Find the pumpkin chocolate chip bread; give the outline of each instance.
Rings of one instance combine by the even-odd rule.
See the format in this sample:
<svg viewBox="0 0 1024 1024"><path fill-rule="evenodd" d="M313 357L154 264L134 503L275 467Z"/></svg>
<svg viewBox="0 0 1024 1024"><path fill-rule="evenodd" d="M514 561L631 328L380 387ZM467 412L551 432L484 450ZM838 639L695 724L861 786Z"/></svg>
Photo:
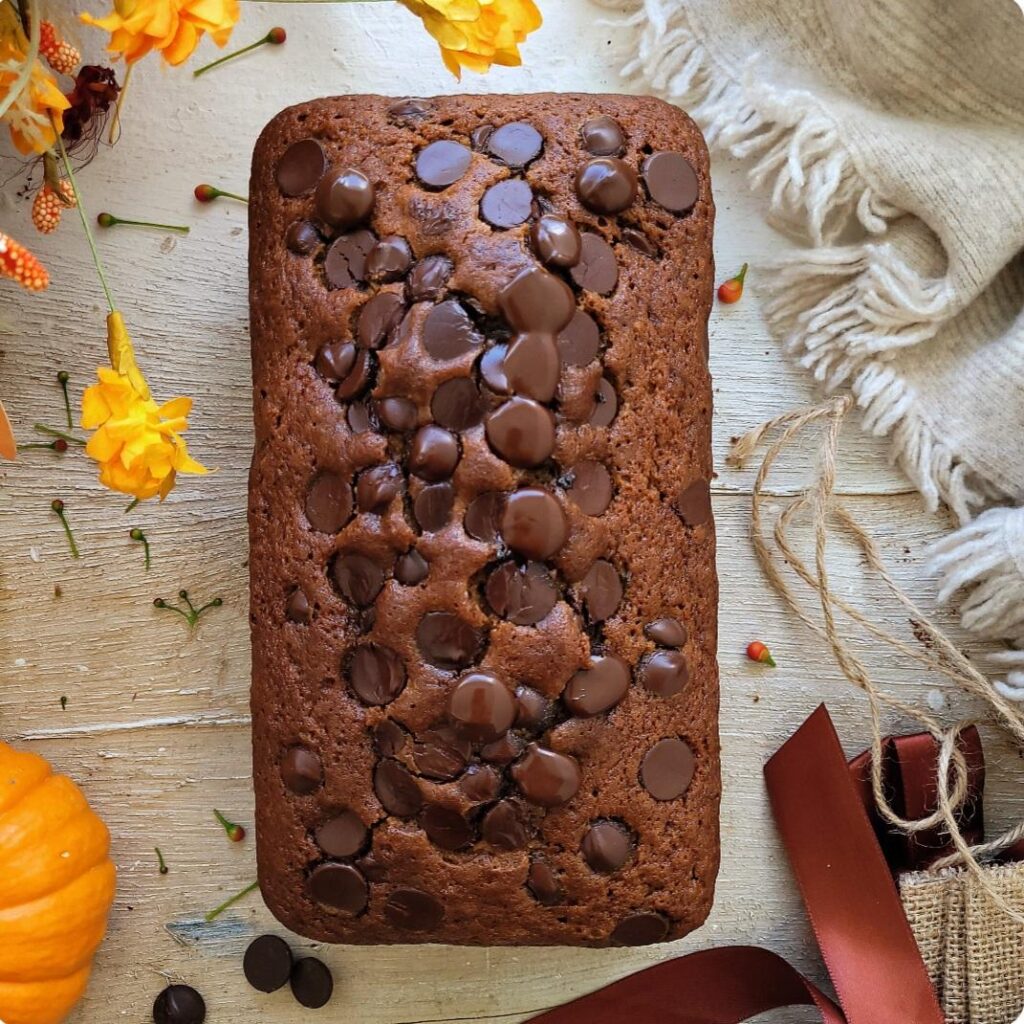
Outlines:
<svg viewBox="0 0 1024 1024"><path fill-rule="evenodd" d="M711 905L719 855L715 542L709 494L711 401L706 328L712 292L712 201L705 144L685 113L648 97L552 94L396 100L368 95L326 99L285 110L266 127L255 150L251 192L251 313L256 442L250 481L252 694L260 885L268 906L290 929L318 940L353 943L633 945L677 938L702 923Z"/></svg>

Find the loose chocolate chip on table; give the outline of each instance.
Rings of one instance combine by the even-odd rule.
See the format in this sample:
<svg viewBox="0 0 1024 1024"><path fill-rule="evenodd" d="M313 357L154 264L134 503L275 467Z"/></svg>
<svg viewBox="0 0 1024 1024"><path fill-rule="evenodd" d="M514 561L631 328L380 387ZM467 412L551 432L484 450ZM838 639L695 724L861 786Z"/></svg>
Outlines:
<svg viewBox="0 0 1024 1024"><path fill-rule="evenodd" d="M623 598L623 587L621 578L614 565L606 560L596 560L579 585L589 620L595 622L604 621L615 614Z"/></svg>
<svg viewBox="0 0 1024 1024"><path fill-rule="evenodd" d="M387 509L393 500L403 490L404 480L400 467L392 462L366 469L359 477L356 488L356 498L359 509L363 512L379 514Z"/></svg>
<svg viewBox="0 0 1024 1024"><path fill-rule="evenodd" d="M482 823L482 835L485 841L506 852L523 848L528 840L528 829L523 814L513 801L504 800L499 802L487 812Z"/></svg>
<svg viewBox="0 0 1024 1024"><path fill-rule="evenodd" d="M622 231L622 240L645 256L654 257L658 255L658 250L655 244L650 240L646 234L636 229L631 228L627 228Z"/></svg>
<svg viewBox="0 0 1024 1024"><path fill-rule="evenodd" d="M317 186L326 171L327 161L323 148L316 139L307 138L290 145L278 162L276 169L276 181L283 194L290 197L298 196L311 191Z"/></svg>
<svg viewBox="0 0 1024 1024"><path fill-rule="evenodd" d="M615 155L621 152L625 145L625 134L618 122L609 116L601 115L587 121L582 127L581 132L584 149L596 156L606 156Z"/></svg>
<svg viewBox="0 0 1024 1024"><path fill-rule="evenodd" d="M613 483L610 473L602 463L591 460L586 460L575 465L570 471L572 481L566 492L568 496L581 511L590 516L599 516L606 511L613 497Z"/></svg>
<svg viewBox="0 0 1024 1024"><path fill-rule="evenodd" d="M539 487L524 487L507 496L501 522L500 533L505 542L511 550L530 559L543 560L556 553L564 544L567 533L567 523L563 512L554 496L548 491Z"/></svg>
<svg viewBox="0 0 1024 1024"><path fill-rule="evenodd" d="M592 655L592 667L578 670L566 685L562 698L568 709L577 717L593 717L618 705L628 691L630 683L630 671L628 665L616 655Z"/></svg>
<svg viewBox="0 0 1024 1024"><path fill-rule="evenodd" d="M287 230L285 237L286 245L291 252L300 255L309 255L320 245L320 237L313 224L308 221L296 221L291 224Z"/></svg>
<svg viewBox="0 0 1024 1024"><path fill-rule="evenodd" d="M417 523L423 532L438 532L449 522L454 503L455 491L449 482L427 485L415 498L413 504L413 512Z"/></svg>
<svg viewBox="0 0 1024 1024"><path fill-rule="evenodd" d="M433 189L443 189L457 181L468 171L472 158L472 151L460 143L448 140L440 140L429 144L417 155L415 167L417 176L424 185Z"/></svg>
<svg viewBox="0 0 1024 1024"><path fill-rule="evenodd" d="M497 228L512 228L528 220L532 211L533 193L528 184L521 179L509 179L496 183L485 191L480 202L480 215L487 223Z"/></svg>
<svg viewBox="0 0 1024 1024"><path fill-rule="evenodd" d="M523 758L512 767L513 778L528 801L536 805L550 807L561 805L570 800L578 791L581 779L580 767L575 759L532 743Z"/></svg>
<svg viewBox="0 0 1024 1024"><path fill-rule="evenodd" d="M348 810L338 814L324 823L316 829L315 836L318 845L325 854L332 857L343 858L355 856L365 844L369 833L363 822L355 812Z"/></svg>
<svg viewBox="0 0 1024 1024"><path fill-rule="evenodd" d="M685 625L677 619L670 617L664 617L649 622L644 628L644 633L649 639L662 646L669 647L682 647L687 643L688 635Z"/></svg>
<svg viewBox="0 0 1024 1024"><path fill-rule="evenodd" d="M663 941L668 935L669 923L665 917L660 914L652 912L644 912L632 915L622 920L613 931L610 937L613 943L624 946L640 946Z"/></svg>
<svg viewBox="0 0 1024 1024"><path fill-rule="evenodd" d="M573 267L579 260L581 253L581 237L577 228L565 218L554 214L544 214L531 226L531 241L539 259L547 265L565 268Z"/></svg>
<svg viewBox="0 0 1024 1024"><path fill-rule="evenodd" d="M459 461L460 455L458 441L454 434L444 428L432 424L419 428L412 441L408 457L409 471L424 480L435 482L447 479L451 477Z"/></svg>
<svg viewBox="0 0 1024 1024"><path fill-rule="evenodd" d="M614 214L626 209L635 201L637 190L637 176L632 167L616 157L598 157L584 164L579 170L575 178L575 188L580 201L592 211L603 214Z"/></svg>
<svg viewBox="0 0 1024 1024"><path fill-rule="evenodd" d="M435 780L449 781L458 777L464 770L472 752L471 744L463 737L459 736L455 728L449 725L443 725L417 736L413 752L413 759L417 773Z"/></svg>
<svg viewBox="0 0 1024 1024"><path fill-rule="evenodd" d="M416 425L418 418L417 408L413 402L407 399L399 397L386 397L377 401L377 414L383 424L390 429L401 432L406 432L413 429Z"/></svg>
<svg viewBox="0 0 1024 1024"><path fill-rule="evenodd" d="M660 801L668 801L682 796L689 786L694 774L695 760L692 750L686 742L678 738L666 738L655 744L644 757L640 770L640 779L645 788L651 796Z"/></svg>
<svg viewBox="0 0 1024 1024"><path fill-rule="evenodd" d="M206 1007L202 996L194 989L185 985L170 985L157 996L153 1006L153 1018L156 1024L203 1024L206 1017Z"/></svg>
<svg viewBox="0 0 1024 1024"><path fill-rule="evenodd" d="M552 413L542 405L528 398L515 397L508 400L487 417L485 427L487 439L496 453L513 466L525 468L539 465L552 455L555 443L555 422Z"/></svg>
<svg viewBox="0 0 1024 1024"><path fill-rule="evenodd" d="M575 311L575 297L564 281L540 267L530 267L520 272L499 292L499 304L506 321L518 332L536 331L544 333L557 334L570 322Z"/></svg>
<svg viewBox="0 0 1024 1024"><path fill-rule="evenodd" d="M293 746L286 751L282 759L280 769L283 782L290 791L298 795L307 795L319 788L323 781L323 772L321 760L317 754L301 746Z"/></svg>
<svg viewBox="0 0 1024 1024"><path fill-rule="evenodd" d="M473 499L467 509L464 519L464 527L468 535L479 541L491 543L497 539L506 496L500 492L487 492Z"/></svg>
<svg viewBox="0 0 1024 1024"><path fill-rule="evenodd" d="M542 563L532 562L525 566L520 566L511 561L498 566L489 576L485 586L485 594L489 605L495 613L516 625L533 625L545 618L558 601L558 592L549 573Z"/></svg>
<svg viewBox="0 0 1024 1024"><path fill-rule="evenodd" d="M699 195L699 182L695 169L682 153L662 151L648 156L643 163L642 172L649 195L657 203L672 213L685 213L693 207Z"/></svg>
<svg viewBox="0 0 1024 1024"><path fill-rule="evenodd" d="M336 473L325 472L318 475L314 480L307 495L305 506L306 517L313 529L319 532L331 534L338 532L351 516L353 503L351 486L348 479Z"/></svg>
<svg viewBox="0 0 1024 1024"><path fill-rule="evenodd" d="M527 879L527 887L536 900L544 905L554 905L561 901L562 891L554 872L546 862L538 858L534 858L530 864Z"/></svg>
<svg viewBox="0 0 1024 1024"><path fill-rule="evenodd" d="M373 420L371 407L366 402L358 401L351 404L348 409L346 417L348 425L353 434L362 434L373 429Z"/></svg>
<svg viewBox="0 0 1024 1024"><path fill-rule="evenodd" d="M457 359L469 352L482 346L483 338L477 331L467 312L457 300L452 299L441 303L430 310L423 324L423 345L429 355L435 360L444 361Z"/></svg>
<svg viewBox="0 0 1024 1024"><path fill-rule="evenodd" d="M491 672L480 670L473 670L463 674L449 696L448 713L459 734L473 741L490 742L505 734L513 724L516 714L516 702L511 692L504 682Z"/></svg>
<svg viewBox="0 0 1024 1024"><path fill-rule="evenodd" d="M405 310L405 304L401 295L393 292L380 292L362 307L358 320L356 334L359 345L364 348L376 349L382 346L390 337L401 321Z"/></svg>
<svg viewBox="0 0 1024 1024"><path fill-rule="evenodd" d="M480 758L490 763L502 765L509 765L522 753L522 742L510 733L506 734L480 748Z"/></svg>
<svg viewBox="0 0 1024 1024"><path fill-rule="evenodd" d="M430 255L416 262L406 282L407 296L414 302L436 300L442 295L453 268L452 262L444 255Z"/></svg>
<svg viewBox="0 0 1024 1024"><path fill-rule="evenodd" d="M380 803L389 814L401 817L412 817L418 813L423 803L423 796L416 779L397 761L387 759L380 762L374 772L374 790Z"/></svg>
<svg viewBox="0 0 1024 1024"><path fill-rule="evenodd" d="M333 993L333 980L330 970L319 959L307 957L297 961L293 967L290 982L292 992L296 1000L304 1007L315 1009L321 1008L329 1002Z"/></svg>
<svg viewBox="0 0 1024 1024"><path fill-rule="evenodd" d="M689 681L688 663L684 653L677 650L656 651L644 659L639 672L640 680L645 688L649 691L663 697L674 696L683 690Z"/></svg>
<svg viewBox="0 0 1024 1024"><path fill-rule="evenodd" d="M373 208L375 193L373 185L362 172L352 168L334 169L321 179L316 191L315 206L317 214L322 221L334 228L349 230L367 218Z"/></svg>
<svg viewBox="0 0 1024 1024"><path fill-rule="evenodd" d="M335 558L332 570L333 579L343 597L351 604L361 608L369 607L374 601L383 587L384 575L382 569L368 557L357 553L342 553Z"/></svg>
<svg viewBox="0 0 1024 1024"><path fill-rule="evenodd" d="M491 390L499 394L507 394L509 390L509 383L504 371L504 360L508 350L505 344L496 344L486 350L480 361L480 373L484 381Z"/></svg>
<svg viewBox="0 0 1024 1024"><path fill-rule="evenodd" d="M444 382L438 386L431 400L431 412L435 421L442 426L454 431L462 431L478 424L483 417L483 401L477 385L470 377L459 377Z"/></svg>
<svg viewBox="0 0 1024 1024"><path fill-rule="evenodd" d="M443 922L445 912L443 906L434 896L419 890L406 888L394 890L385 904L384 913L386 918L393 926L412 931L427 931L435 929Z"/></svg>
<svg viewBox="0 0 1024 1024"><path fill-rule="evenodd" d="M303 590L299 588L292 592L286 601L286 615L289 620L296 623L304 624L310 622L312 615L312 610L309 600Z"/></svg>
<svg viewBox="0 0 1024 1024"><path fill-rule="evenodd" d="M429 101L416 98L406 98L392 104L388 110L389 115L397 119L414 121L423 118L430 113L432 106Z"/></svg>
<svg viewBox="0 0 1024 1024"><path fill-rule="evenodd" d="M243 971L247 980L252 987L264 993L275 992L288 983L293 964L292 953L288 943L277 935L266 934L258 937L247 947L243 960Z"/></svg>
<svg viewBox="0 0 1024 1024"><path fill-rule="evenodd" d="M413 549L397 557L394 572L395 579L403 585L408 586L416 585L426 578L429 570L428 563L418 551Z"/></svg>
<svg viewBox="0 0 1024 1024"><path fill-rule="evenodd" d="M503 363L503 372L511 392L542 402L549 402L555 396L561 368L558 346L552 333L526 332L517 335L509 346Z"/></svg>
<svg viewBox="0 0 1024 1024"><path fill-rule="evenodd" d="M543 139L539 132L531 125L523 122L512 122L496 129L489 137L487 143L487 150L493 156L512 167L522 167L534 159L541 153L543 146Z"/></svg>
<svg viewBox="0 0 1024 1024"><path fill-rule="evenodd" d="M324 345L319 349L314 362L315 368L322 377L329 382L336 384L345 378L351 371L358 352L352 343L339 341Z"/></svg>
<svg viewBox="0 0 1024 1024"><path fill-rule="evenodd" d="M600 342L600 329L591 316L582 310L577 310L570 322L558 336L557 341L563 363L573 366L586 366L598 356Z"/></svg>
<svg viewBox="0 0 1024 1024"><path fill-rule="evenodd" d="M324 272L330 289L350 288L365 281L365 264L366 256L376 241L370 231L359 230L354 232L338 236L328 249L324 261Z"/></svg>
<svg viewBox="0 0 1024 1024"><path fill-rule="evenodd" d="M419 649L429 663L445 669L465 667L473 661L480 649L483 638L481 631L454 613L441 611L427 612L417 625L416 636Z"/></svg>
<svg viewBox="0 0 1024 1024"><path fill-rule="evenodd" d="M501 780L497 770L487 765L470 765L459 780L459 789L469 800L475 803L484 803L493 800L500 790Z"/></svg>
<svg viewBox="0 0 1024 1024"><path fill-rule="evenodd" d="M686 526L693 527L704 524L711 519L712 513L710 490L708 480L698 479L684 486L680 491L674 503L675 510Z"/></svg>
<svg viewBox="0 0 1024 1024"><path fill-rule="evenodd" d="M309 878L310 895L319 903L354 916L360 913L365 909L368 899L368 887L365 879L357 868L350 864L324 863L315 868Z"/></svg>
<svg viewBox="0 0 1024 1024"><path fill-rule="evenodd" d="M618 270L614 250L602 237L592 232L585 232L582 236L581 259L570 271L572 278L580 288L603 295L609 295L615 289L618 278Z"/></svg>
<svg viewBox="0 0 1024 1024"><path fill-rule="evenodd" d="M374 741L377 752L383 756L394 756L403 749L408 738L407 733L398 723L391 719L385 718L374 727Z"/></svg>
<svg viewBox="0 0 1024 1024"><path fill-rule="evenodd" d="M634 843L633 836L625 827L614 821L604 820L593 823L584 836L581 845L581 851L588 865L596 872L610 874L622 868L632 854Z"/></svg>
<svg viewBox="0 0 1024 1024"><path fill-rule="evenodd" d="M382 237L370 251L367 256L365 272L368 280L378 282L386 282L398 280L408 272L413 260L412 251L406 239L400 236L391 235Z"/></svg>
<svg viewBox="0 0 1024 1024"><path fill-rule="evenodd" d="M607 377L603 377L599 384L595 399L595 406L589 418L589 423L594 426L603 427L609 426L614 420L618 410L618 396L614 386Z"/></svg>
<svg viewBox="0 0 1024 1024"><path fill-rule="evenodd" d="M472 826L459 811L436 804L427 807L420 817L420 824L431 841L442 849L450 851L462 850L471 845L474 839L474 831Z"/></svg>
<svg viewBox="0 0 1024 1024"><path fill-rule="evenodd" d="M521 685L516 688L515 694L517 701L517 712L516 723L517 727L536 730L543 727L550 719L553 707L552 702L542 694L528 686Z"/></svg>
<svg viewBox="0 0 1024 1024"><path fill-rule="evenodd" d="M472 147L477 150L485 149L488 140L494 131L494 126L487 124L483 124L473 129L470 136Z"/></svg>
<svg viewBox="0 0 1024 1024"><path fill-rule="evenodd" d="M401 657L389 647L377 644L365 644L357 647L352 654L347 675L350 687L362 703L371 706L382 706L395 700L404 690L406 682L406 670Z"/></svg>

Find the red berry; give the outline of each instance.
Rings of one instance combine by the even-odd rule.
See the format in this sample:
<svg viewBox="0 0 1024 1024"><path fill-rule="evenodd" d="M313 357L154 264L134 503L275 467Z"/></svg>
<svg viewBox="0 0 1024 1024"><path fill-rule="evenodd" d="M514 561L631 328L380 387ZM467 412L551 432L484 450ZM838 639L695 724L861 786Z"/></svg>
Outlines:
<svg viewBox="0 0 1024 1024"><path fill-rule="evenodd" d="M721 302L727 304L732 304L738 302L743 293L744 282L748 267L745 263L739 273L734 277L722 283L717 290L718 297Z"/></svg>
<svg viewBox="0 0 1024 1024"><path fill-rule="evenodd" d="M268 32L267 41L272 44L277 45L283 44L286 40L287 36L285 29L282 27L274 27Z"/></svg>
<svg viewBox="0 0 1024 1024"><path fill-rule="evenodd" d="M194 195L197 201L204 203L209 203L215 200L218 194L218 190L211 185L207 184L198 184L194 190Z"/></svg>
<svg viewBox="0 0 1024 1024"><path fill-rule="evenodd" d="M60 453L65 453L68 449L68 443L64 438L59 438L54 441L53 446L54 450Z"/></svg>
<svg viewBox="0 0 1024 1024"><path fill-rule="evenodd" d="M746 650L747 656L750 660L773 667L777 666L767 646L760 641L752 641L748 646Z"/></svg>

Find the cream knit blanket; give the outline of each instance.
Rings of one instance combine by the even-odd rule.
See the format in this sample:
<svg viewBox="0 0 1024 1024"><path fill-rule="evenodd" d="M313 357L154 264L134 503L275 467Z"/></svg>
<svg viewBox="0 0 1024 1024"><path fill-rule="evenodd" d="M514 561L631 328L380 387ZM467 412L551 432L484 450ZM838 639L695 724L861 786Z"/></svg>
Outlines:
<svg viewBox="0 0 1024 1024"><path fill-rule="evenodd" d="M893 456L933 509L945 501L963 524L935 550L943 600L966 586L961 618L965 627L1024 646L1024 381L1024 13L1014 0L598 0L608 10L627 13L633 56L623 73L689 110L713 146L750 162L750 183L769 194L771 219L803 236L808 246L770 272L766 315L770 332L828 389L849 388L861 410L864 430L891 437ZM1024 650L1001 655L1009 677L997 685L1005 695L1024 701Z"/></svg>

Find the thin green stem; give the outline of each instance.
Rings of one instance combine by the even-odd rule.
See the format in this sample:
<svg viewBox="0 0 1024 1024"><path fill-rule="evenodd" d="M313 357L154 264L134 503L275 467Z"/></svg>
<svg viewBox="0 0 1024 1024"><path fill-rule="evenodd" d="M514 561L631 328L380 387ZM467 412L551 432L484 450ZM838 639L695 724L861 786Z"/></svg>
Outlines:
<svg viewBox="0 0 1024 1024"><path fill-rule="evenodd" d="M132 219L122 218L111 215L110 218L109 226L123 225L147 227L175 232L186 235L190 233L190 226L176 225Z"/></svg>
<svg viewBox="0 0 1024 1024"><path fill-rule="evenodd" d="M249 203L248 197L218 189L218 195L225 197L230 198L245 204Z"/></svg>
<svg viewBox="0 0 1024 1024"><path fill-rule="evenodd" d="M21 443L16 446L17 450L47 449L54 450L54 442L39 442L37 443Z"/></svg>
<svg viewBox="0 0 1024 1024"><path fill-rule="evenodd" d="M39 433L49 436L60 438L66 441L70 444L74 444L80 446L85 446L87 442L63 431L48 427L42 424L36 423L33 428Z"/></svg>
<svg viewBox="0 0 1024 1024"><path fill-rule="evenodd" d="M71 554L74 559L78 559L80 556L79 550L67 519L63 506L60 507L52 506L62 525L69 544Z"/></svg>
<svg viewBox="0 0 1024 1024"><path fill-rule="evenodd" d="M141 499L136 498L125 508L125 514L129 513L139 504Z"/></svg>
<svg viewBox="0 0 1024 1024"><path fill-rule="evenodd" d="M198 77L210 70L224 63L266 44L268 41L267 36L255 42L230 53L226 54L210 63L198 69L193 71L194 77Z"/></svg>
<svg viewBox="0 0 1024 1024"><path fill-rule="evenodd" d="M129 64L126 69L124 79L118 94L108 133L108 144L113 145L117 139L120 128L120 122L123 105L129 85L134 64Z"/></svg>
<svg viewBox="0 0 1024 1024"><path fill-rule="evenodd" d="M73 430L74 426L68 388L68 374L64 371L58 373L58 381L62 389L65 408L68 428Z"/></svg>
<svg viewBox="0 0 1024 1024"><path fill-rule="evenodd" d="M160 848L153 848L158 858L158 868L160 874L165 875L169 873L169 869L166 864L165 860Z"/></svg>
<svg viewBox="0 0 1024 1024"><path fill-rule="evenodd" d="M258 881L252 883L248 886L205 915L204 916L205 923L211 923L225 911L248 895L259 887Z"/></svg>

